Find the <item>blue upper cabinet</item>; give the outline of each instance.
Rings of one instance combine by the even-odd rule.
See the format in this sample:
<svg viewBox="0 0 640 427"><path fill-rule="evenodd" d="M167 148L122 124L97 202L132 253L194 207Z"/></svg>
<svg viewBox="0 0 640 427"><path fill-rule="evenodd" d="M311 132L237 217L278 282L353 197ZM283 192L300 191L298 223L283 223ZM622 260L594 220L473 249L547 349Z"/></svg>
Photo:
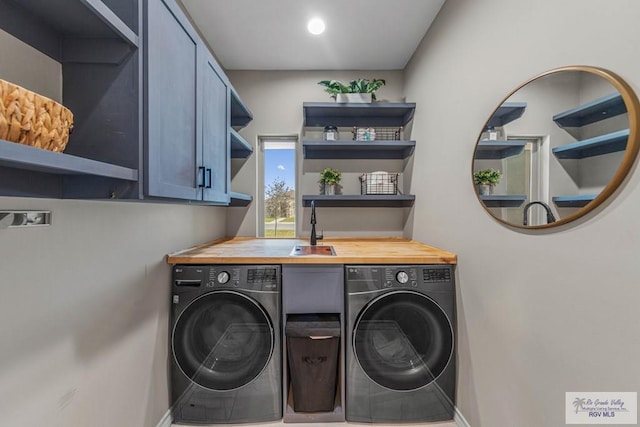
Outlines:
<svg viewBox="0 0 640 427"><path fill-rule="evenodd" d="M100 55L105 62L114 59L117 45L125 45L134 50L139 44L138 30L139 26L139 4L137 0L0 0L0 27L26 43L62 63L74 60L95 61Z"/></svg>
<svg viewBox="0 0 640 427"><path fill-rule="evenodd" d="M145 110L148 118L146 152L147 196L174 199L182 199L207 204L229 205L230 188L231 127L234 105L230 94L232 89L226 76L177 4L174 0L147 0L146 20L147 35L146 40L147 100Z"/></svg>
<svg viewBox="0 0 640 427"><path fill-rule="evenodd" d="M224 75L210 53L208 52L204 59L202 78L202 162L200 166L204 168L205 174L204 187L202 187L202 200L209 202L219 202L225 204L229 204L230 166L229 117L230 107L229 109L228 89Z"/></svg>
<svg viewBox="0 0 640 427"><path fill-rule="evenodd" d="M141 102L141 60L139 31L141 27L141 3L135 0L0 0L0 28L62 64L62 103L74 113L74 130L63 154L52 154L36 148L18 145L12 142L0 141L4 149L0 150L0 171L6 179L0 195L66 198L139 198L141 194L138 177L141 164L140 150Z"/></svg>
<svg viewBox="0 0 640 427"><path fill-rule="evenodd" d="M197 111L199 100L198 63L199 49L198 36L178 7L172 1L151 0L147 2L146 19L146 52L147 98L145 108L148 120L146 150L146 196L197 200L202 189L205 185L206 171L197 168L202 165L200 143L202 136Z"/></svg>
<svg viewBox="0 0 640 427"><path fill-rule="evenodd" d="M224 205L229 204L230 162L232 152L241 156L250 155L251 146L245 143L236 144L240 136L235 132L233 151L230 144L233 126L244 126L252 119L252 115L232 88L226 76L175 0L0 0L0 29L4 30L62 64L63 104L74 112L74 129L63 155L0 140L0 173L5 178L0 190L0 196L153 200Z"/></svg>

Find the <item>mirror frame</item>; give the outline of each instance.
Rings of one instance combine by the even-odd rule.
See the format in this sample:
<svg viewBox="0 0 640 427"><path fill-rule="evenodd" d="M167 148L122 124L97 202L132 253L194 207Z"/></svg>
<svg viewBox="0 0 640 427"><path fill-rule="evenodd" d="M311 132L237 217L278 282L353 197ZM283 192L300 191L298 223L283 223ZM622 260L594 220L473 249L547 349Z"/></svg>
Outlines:
<svg viewBox="0 0 640 427"><path fill-rule="evenodd" d="M483 128L498 110L503 103L526 85L540 78L554 74L569 71L578 71L590 73L603 78L615 88L621 95L627 109L629 125L629 135L624 156L611 180L593 200L572 214L561 218L550 224L526 226L509 222L495 215L483 202L474 188L474 193L480 204L490 216L506 226L527 230L538 229L546 229L560 226L573 221L591 212L605 201L615 192L625 179L633 166L640 148L640 140L638 126L640 122L640 103L637 96L629 84L617 74L607 69L592 66L577 65L555 68L541 73L525 81L509 93L492 112L487 119ZM473 187L473 170L478 148L478 144L481 138L483 130L481 130L476 140L471 165L471 182Z"/></svg>

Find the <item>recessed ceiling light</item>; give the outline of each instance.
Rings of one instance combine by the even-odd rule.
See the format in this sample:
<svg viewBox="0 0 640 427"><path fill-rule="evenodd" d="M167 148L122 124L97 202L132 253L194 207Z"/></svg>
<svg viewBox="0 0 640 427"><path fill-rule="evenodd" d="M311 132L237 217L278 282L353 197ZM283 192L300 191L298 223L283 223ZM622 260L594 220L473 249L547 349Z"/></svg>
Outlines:
<svg viewBox="0 0 640 427"><path fill-rule="evenodd" d="M308 23L307 28L310 33L314 35L318 35L324 32L325 28L325 24L323 20L319 18L312 18Z"/></svg>

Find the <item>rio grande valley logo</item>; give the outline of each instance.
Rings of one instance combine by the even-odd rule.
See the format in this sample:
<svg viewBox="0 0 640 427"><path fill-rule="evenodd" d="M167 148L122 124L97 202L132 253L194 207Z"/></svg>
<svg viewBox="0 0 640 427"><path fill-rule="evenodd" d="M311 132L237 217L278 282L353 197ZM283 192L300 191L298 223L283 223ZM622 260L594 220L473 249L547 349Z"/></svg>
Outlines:
<svg viewBox="0 0 640 427"><path fill-rule="evenodd" d="M565 419L566 424L637 424L637 392L567 392L565 395Z"/></svg>

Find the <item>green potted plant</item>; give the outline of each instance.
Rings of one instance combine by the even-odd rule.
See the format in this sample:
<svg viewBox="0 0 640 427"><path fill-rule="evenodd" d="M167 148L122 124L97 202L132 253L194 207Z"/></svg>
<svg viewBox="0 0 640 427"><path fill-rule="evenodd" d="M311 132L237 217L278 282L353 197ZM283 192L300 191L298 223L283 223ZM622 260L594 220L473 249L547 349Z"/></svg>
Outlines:
<svg viewBox="0 0 640 427"><path fill-rule="evenodd" d="M477 185L478 190L478 194L483 195L488 195L493 194L493 189L495 185L499 183L502 175L501 171L494 169L485 169L477 171L473 174L474 183Z"/></svg>
<svg viewBox="0 0 640 427"><path fill-rule="evenodd" d="M324 80L317 83L325 87L325 91L331 95L337 102L346 102L369 103L376 100L375 92L387 82L383 79L374 79L372 80L360 78L360 79L350 81L348 85L336 80Z"/></svg>
<svg viewBox="0 0 640 427"><path fill-rule="evenodd" d="M336 186L340 183L341 179L341 173L335 169L331 168L325 168L320 174L320 181L324 195L336 195Z"/></svg>

